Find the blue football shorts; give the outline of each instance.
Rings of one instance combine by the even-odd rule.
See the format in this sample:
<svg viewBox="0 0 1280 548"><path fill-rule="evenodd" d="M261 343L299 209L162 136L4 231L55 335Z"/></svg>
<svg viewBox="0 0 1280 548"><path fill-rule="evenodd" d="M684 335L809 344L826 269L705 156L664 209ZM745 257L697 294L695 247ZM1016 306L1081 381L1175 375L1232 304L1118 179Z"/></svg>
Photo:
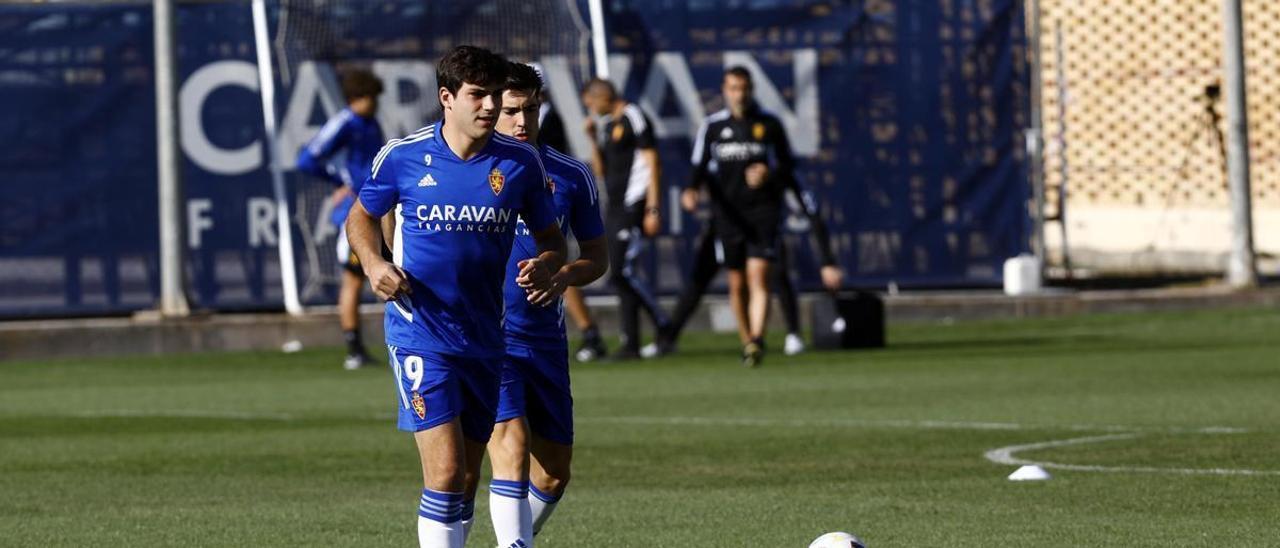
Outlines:
<svg viewBox="0 0 1280 548"><path fill-rule="evenodd" d="M498 400L503 358L469 358L388 346L392 371L396 379L397 396L399 407L397 425L399 429L410 432L423 431L448 422L459 416L464 436L472 441L487 442L492 432Z"/></svg>
<svg viewBox="0 0 1280 548"><path fill-rule="evenodd" d="M573 445L573 402L570 389L568 355L567 348L548 350L509 343L502 369L496 421L501 423L524 415L532 432L548 440L565 445Z"/></svg>

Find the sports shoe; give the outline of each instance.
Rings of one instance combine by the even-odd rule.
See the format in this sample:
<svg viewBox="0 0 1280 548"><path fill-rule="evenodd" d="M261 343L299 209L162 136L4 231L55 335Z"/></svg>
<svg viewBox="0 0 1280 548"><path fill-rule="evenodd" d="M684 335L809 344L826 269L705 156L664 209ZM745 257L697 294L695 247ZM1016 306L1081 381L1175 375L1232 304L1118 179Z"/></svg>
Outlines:
<svg viewBox="0 0 1280 548"><path fill-rule="evenodd" d="M356 370L361 368L368 364L370 360L365 354L349 354L344 359L343 366L345 370Z"/></svg>
<svg viewBox="0 0 1280 548"><path fill-rule="evenodd" d="M676 343L670 333L663 330L656 335L654 342L644 346L640 351L641 357L647 359L664 356L676 352Z"/></svg>
<svg viewBox="0 0 1280 548"><path fill-rule="evenodd" d="M784 346L784 354L788 356L793 356L802 353L806 350L806 346L802 337L799 334L791 333L786 336Z"/></svg>
<svg viewBox="0 0 1280 548"><path fill-rule="evenodd" d="M763 343L757 340L748 343L744 346L742 362L744 367L751 368L759 367L762 363L764 355Z"/></svg>
<svg viewBox="0 0 1280 548"><path fill-rule="evenodd" d="M595 361L606 356L607 349L602 339L598 337L593 338L584 338L579 348L575 353L575 357L577 361L585 363Z"/></svg>

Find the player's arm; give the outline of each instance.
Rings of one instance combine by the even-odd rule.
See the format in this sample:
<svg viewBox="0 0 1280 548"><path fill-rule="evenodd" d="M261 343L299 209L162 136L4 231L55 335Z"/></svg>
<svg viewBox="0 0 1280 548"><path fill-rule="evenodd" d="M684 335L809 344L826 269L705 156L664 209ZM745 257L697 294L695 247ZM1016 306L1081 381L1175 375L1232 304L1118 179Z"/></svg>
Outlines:
<svg viewBox="0 0 1280 548"><path fill-rule="evenodd" d="M778 180L784 188L791 186L796 186L795 169L795 161L784 126L779 122L775 121L771 132L774 155L774 161L770 171L770 177Z"/></svg>
<svg viewBox="0 0 1280 548"><path fill-rule="evenodd" d="M661 227L660 190L661 172L661 165L656 146L656 137L651 123L641 115L643 126L639 128L632 127L633 131L638 130L636 136L636 144L639 155L650 165L650 175L645 198L645 214L643 220L642 227L646 236L656 236Z"/></svg>
<svg viewBox="0 0 1280 548"><path fill-rule="evenodd" d="M603 157L596 133L597 128L594 118L588 113L585 119L583 128L591 149L590 165L594 175L598 178L603 177L604 171Z"/></svg>
<svg viewBox="0 0 1280 548"><path fill-rule="evenodd" d="M411 292L407 276L400 268L385 260L381 254L382 238L380 217L371 214L365 207L361 199L357 199L350 211L345 225L350 246L358 258L375 294L381 299L389 301Z"/></svg>
<svg viewBox="0 0 1280 548"><path fill-rule="evenodd" d="M536 243L538 256L518 262L519 272L514 282L526 291L528 301L541 306L549 305L563 292L564 287L553 286L551 282L552 275L564 267L566 251L566 241L557 221L551 194L545 185L548 178L540 160L536 159L536 154L533 150L537 170L529 170L537 178L530 181L524 191L521 215Z"/></svg>
<svg viewBox="0 0 1280 548"><path fill-rule="evenodd" d="M565 287L587 285L604 275L608 268L608 260L607 243L596 192L595 181L583 170L583 180L573 187L572 200L568 218L568 223L571 231L578 238L579 257L565 265L552 276L552 284Z"/></svg>
<svg viewBox="0 0 1280 548"><path fill-rule="evenodd" d="M699 129L694 145L692 159L693 171L689 183L681 194L681 205L687 212L695 212L700 198L700 189L707 185L710 178L710 153L709 124L704 120Z"/></svg>
<svg viewBox="0 0 1280 548"><path fill-rule="evenodd" d="M328 180L338 186L345 186L345 182L338 171L329 161L338 150L345 146L349 136L349 131L341 116L335 116L329 120L316 136L300 150L296 162L296 166L299 171L310 175Z"/></svg>
<svg viewBox="0 0 1280 548"><path fill-rule="evenodd" d="M386 148L375 161L369 176L361 187L360 194L350 210L345 225L350 246L360 263L375 295L384 300L392 300L411 292L408 276L397 266L387 261L381 253L383 238L382 219L395 214L391 211L400 198L396 182L394 164L387 156L392 155Z"/></svg>
<svg viewBox="0 0 1280 548"><path fill-rule="evenodd" d="M843 272L836 260L828 230L815 205L808 202L805 198L795 175L795 161L785 129L780 123L775 122L772 141L775 163L769 174L770 178L775 180L785 189L793 193L802 210L810 222L812 235L816 239L822 262L820 276L824 287L831 291L835 291L839 289L843 280Z"/></svg>
<svg viewBox="0 0 1280 548"><path fill-rule="evenodd" d="M639 153L650 165L650 179L646 192L644 226L646 235L653 236L657 234L660 228L660 194L661 166L656 148L642 148Z"/></svg>
<svg viewBox="0 0 1280 548"><path fill-rule="evenodd" d="M796 180L792 178L787 190L792 193L801 210L810 223L811 234L816 241L822 263L820 275L824 287L831 291L835 291L839 289L843 280L843 270L839 267L835 256L829 231L815 204L806 199Z"/></svg>
<svg viewBox="0 0 1280 548"><path fill-rule="evenodd" d="M546 228L531 233L537 245L538 255L534 258L521 261L518 265L520 270L515 280L518 286L526 290L528 302L544 307L550 304L564 292L565 285L552 283L552 273L558 272L564 267L567 244L562 232L553 221Z"/></svg>
<svg viewBox="0 0 1280 548"><path fill-rule="evenodd" d="M557 283L567 286L586 286L605 274L608 268L607 239L601 236L588 240L578 240L579 257L561 268L553 277L553 283Z"/></svg>

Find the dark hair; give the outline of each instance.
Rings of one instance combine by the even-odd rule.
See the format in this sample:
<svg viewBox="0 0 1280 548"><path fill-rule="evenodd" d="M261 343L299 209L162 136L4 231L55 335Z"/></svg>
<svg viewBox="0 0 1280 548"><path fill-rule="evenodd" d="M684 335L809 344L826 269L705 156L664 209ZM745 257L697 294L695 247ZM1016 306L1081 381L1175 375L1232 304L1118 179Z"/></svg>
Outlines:
<svg viewBox="0 0 1280 548"><path fill-rule="evenodd" d="M724 77L726 79L730 76L732 76L744 79L748 85L753 87L753 83L751 73L744 67L740 65L735 65L725 70Z"/></svg>
<svg viewBox="0 0 1280 548"><path fill-rule="evenodd" d="M596 77L589 80L582 88L582 94L600 91L607 93L611 99L617 97L617 91L614 85L607 80Z"/></svg>
<svg viewBox="0 0 1280 548"><path fill-rule="evenodd" d="M344 73L341 82L342 93L347 102L364 97L376 97L382 93L384 89L382 81L370 71L363 69L356 69Z"/></svg>
<svg viewBox="0 0 1280 548"><path fill-rule="evenodd" d="M446 88L451 94L456 94L465 82L487 88L502 85L507 77L508 63L503 57L483 48L467 45L456 47L442 58L437 65L436 77L438 86Z"/></svg>
<svg viewBox="0 0 1280 548"><path fill-rule="evenodd" d="M508 72L504 88L506 90L523 92L529 95L536 95L543 88L543 82L537 71L531 66L527 64L515 62L511 62L508 66Z"/></svg>

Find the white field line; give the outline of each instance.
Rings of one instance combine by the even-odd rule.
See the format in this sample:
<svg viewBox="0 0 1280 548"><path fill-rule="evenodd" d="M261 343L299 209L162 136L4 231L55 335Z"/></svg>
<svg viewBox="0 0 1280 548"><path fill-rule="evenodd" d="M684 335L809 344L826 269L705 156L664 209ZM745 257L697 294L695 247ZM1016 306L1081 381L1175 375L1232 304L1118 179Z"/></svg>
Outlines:
<svg viewBox="0 0 1280 548"><path fill-rule="evenodd" d="M1012 466L1036 465L1044 468L1086 472L1127 473L1144 473L1190 475L1255 476L1280 476L1280 470L1231 469L1225 468L1187 468L1165 467L1085 465L1040 461L1019 458L1015 455L1020 452L1133 439L1140 438L1142 434L1134 433L1081 437L1001 447L985 452L984 457L993 463Z"/></svg>

